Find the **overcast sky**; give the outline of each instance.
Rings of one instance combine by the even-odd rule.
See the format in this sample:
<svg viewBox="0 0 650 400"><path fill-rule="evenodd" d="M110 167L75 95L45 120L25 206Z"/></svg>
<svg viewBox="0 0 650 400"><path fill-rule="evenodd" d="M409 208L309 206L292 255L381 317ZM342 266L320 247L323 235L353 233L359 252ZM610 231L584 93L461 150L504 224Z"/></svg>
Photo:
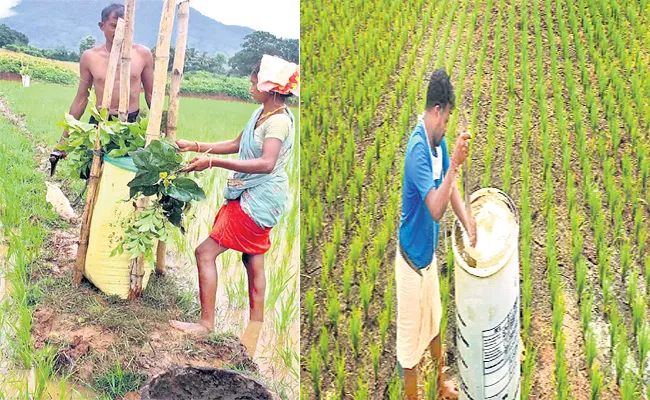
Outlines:
<svg viewBox="0 0 650 400"><path fill-rule="evenodd" d="M300 34L300 0L195 0L191 0L191 6L203 14L227 25L238 25L247 26L256 30L261 30L269 32L278 37L298 39ZM0 0L0 18L12 15L11 8L18 4L21 0Z"/></svg>

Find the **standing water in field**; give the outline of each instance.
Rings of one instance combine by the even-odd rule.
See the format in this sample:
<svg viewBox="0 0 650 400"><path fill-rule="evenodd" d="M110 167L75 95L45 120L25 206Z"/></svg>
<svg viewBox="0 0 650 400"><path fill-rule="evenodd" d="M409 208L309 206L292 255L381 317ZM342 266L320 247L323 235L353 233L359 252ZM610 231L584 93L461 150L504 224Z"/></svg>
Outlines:
<svg viewBox="0 0 650 400"><path fill-rule="evenodd" d="M486 188L472 194L472 213L477 223L477 242L475 248L469 248L469 242L466 234L458 221L454 224L452 242L455 263L456 341L458 356L460 399L519 399L520 362L518 349L519 341L519 269L518 240L519 228L517 211L511 199L498 189ZM467 260L471 256L475 261L475 267L470 266Z"/></svg>

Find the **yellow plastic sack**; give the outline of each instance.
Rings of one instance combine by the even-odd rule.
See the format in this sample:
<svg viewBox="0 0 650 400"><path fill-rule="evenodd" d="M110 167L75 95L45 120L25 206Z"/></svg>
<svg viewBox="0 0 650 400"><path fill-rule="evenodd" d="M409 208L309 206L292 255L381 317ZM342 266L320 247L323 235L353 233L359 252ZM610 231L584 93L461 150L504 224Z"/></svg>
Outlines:
<svg viewBox="0 0 650 400"><path fill-rule="evenodd" d="M110 254L122 237L123 229L119 226L121 220L130 214L136 212L131 202L124 202L129 196L129 189L127 185L135 176L136 169L131 160L126 157L116 160L105 158L103 165L103 171L100 182L90 228L89 243L85 268L85 277L104 293L118 296L124 299L128 297L130 282L130 254L126 251L121 255L110 257ZM146 263L143 281L143 291L146 287L153 268L153 263Z"/></svg>

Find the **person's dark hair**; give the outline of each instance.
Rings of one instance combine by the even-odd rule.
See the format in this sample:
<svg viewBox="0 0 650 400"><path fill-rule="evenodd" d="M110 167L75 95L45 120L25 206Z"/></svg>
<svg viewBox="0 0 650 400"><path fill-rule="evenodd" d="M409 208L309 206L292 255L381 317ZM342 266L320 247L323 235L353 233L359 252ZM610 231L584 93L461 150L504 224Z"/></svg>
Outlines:
<svg viewBox="0 0 650 400"><path fill-rule="evenodd" d="M270 93L271 93L278 98L280 98L283 102L287 100L292 97L294 97L292 93L287 94L283 94L271 91ZM261 66L261 61L257 63L256 63L251 72L251 75L257 76L260 70Z"/></svg>
<svg viewBox="0 0 650 400"><path fill-rule="evenodd" d="M124 17L124 14L125 10L124 5L115 3L112 4L104 8L101 13L101 22L106 22L111 16L114 12L117 18Z"/></svg>
<svg viewBox="0 0 650 400"><path fill-rule="evenodd" d="M426 106L427 110L438 105L443 108L449 104L451 111L455 105L455 98L454 89L450 81L449 76L443 68L435 70L431 75L427 91Z"/></svg>

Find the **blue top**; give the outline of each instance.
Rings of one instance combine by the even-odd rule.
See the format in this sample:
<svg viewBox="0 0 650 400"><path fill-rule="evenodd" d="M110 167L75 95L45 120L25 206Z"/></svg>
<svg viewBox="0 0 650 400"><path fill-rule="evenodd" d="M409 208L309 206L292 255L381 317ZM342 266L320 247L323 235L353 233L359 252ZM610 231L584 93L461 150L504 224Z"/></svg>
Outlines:
<svg viewBox="0 0 650 400"><path fill-rule="evenodd" d="M432 217L425 203L425 198L431 189L437 189L441 184L450 164L449 157L444 136L442 139L436 155L433 154L422 121L420 121L413 131L408 142L404 164L401 220L399 228L399 244L413 263L420 268L425 268L431 263L434 252L438 245L438 238L440 226ZM441 174L434 180L434 164L438 165L438 170L442 166Z"/></svg>

